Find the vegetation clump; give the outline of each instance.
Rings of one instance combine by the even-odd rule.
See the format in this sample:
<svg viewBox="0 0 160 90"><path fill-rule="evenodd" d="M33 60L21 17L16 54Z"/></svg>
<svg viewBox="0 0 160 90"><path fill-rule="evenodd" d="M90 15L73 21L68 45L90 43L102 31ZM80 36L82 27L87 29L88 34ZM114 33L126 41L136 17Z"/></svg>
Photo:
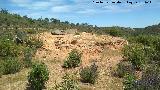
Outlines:
<svg viewBox="0 0 160 90"><path fill-rule="evenodd" d="M139 90L159 90L160 88L160 82L159 84L160 80L160 67L156 65L150 65L150 66L146 68L147 69L143 71L143 74L141 79L136 81L136 85L135 88L137 88Z"/></svg>
<svg viewBox="0 0 160 90"><path fill-rule="evenodd" d="M0 63L0 79L1 77L4 73L4 66L1 60Z"/></svg>
<svg viewBox="0 0 160 90"><path fill-rule="evenodd" d="M118 29L117 29L113 28L115 29L109 30L108 34L112 36L121 36L122 35L122 31Z"/></svg>
<svg viewBox="0 0 160 90"><path fill-rule="evenodd" d="M7 56L12 57L16 57L21 53L20 50L21 52L21 47L15 44L12 40L13 39L6 38L8 37L2 37L4 38L0 39L0 57L9 57Z"/></svg>
<svg viewBox="0 0 160 90"><path fill-rule="evenodd" d="M159 36L145 35L141 35L133 38L131 39L130 37L130 40L132 44L128 45L124 50L124 56L127 57L126 59L131 62L134 66L141 68L142 64L143 65L143 69L141 69L142 75L141 79L136 80L136 78L134 81L134 74L131 74L126 77L124 77L124 85L126 90L159 90L160 84L159 85L160 79L160 68L159 63L160 65L159 58L160 53L159 55L160 50L159 48L160 44L160 40Z"/></svg>
<svg viewBox="0 0 160 90"><path fill-rule="evenodd" d="M131 62L134 67L138 70L142 70L147 60L147 58L145 54L144 46L140 44L132 44L130 45L129 45L124 48L124 52L123 53L125 58L127 58L127 60Z"/></svg>
<svg viewBox="0 0 160 90"><path fill-rule="evenodd" d="M68 58L66 58L68 59L64 61L63 67L66 68L74 68L80 65L81 61L81 53L80 53L75 49L73 49L69 54Z"/></svg>
<svg viewBox="0 0 160 90"><path fill-rule="evenodd" d="M49 72L45 64L41 63L43 64L37 64L33 65L31 72L29 72L28 78L28 82L31 89L36 90L41 90L45 87L45 83L46 83L48 79L49 81Z"/></svg>
<svg viewBox="0 0 160 90"><path fill-rule="evenodd" d="M59 84L56 84L55 88L54 86L55 90L79 90L78 84L76 80L75 81L73 75L66 74L62 77L63 81Z"/></svg>
<svg viewBox="0 0 160 90"><path fill-rule="evenodd" d="M85 83L89 83L94 84L95 83L98 76L98 70L97 72L98 67L95 63L93 64L89 67L87 67L83 68L80 72L81 81Z"/></svg>
<svg viewBox="0 0 160 90"><path fill-rule="evenodd" d="M124 86L124 90L135 90L132 88L135 88L135 82L136 80L134 75L132 74L127 73L124 78L124 83L123 81Z"/></svg>
<svg viewBox="0 0 160 90"><path fill-rule="evenodd" d="M4 70L3 74L13 74L20 71L21 67L21 63L19 62L17 58L9 57L7 58L4 60L3 59Z"/></svg>
<svg viewBox="0 0 160 90"><path fill-rule="evenodd" d="M116 73L120 78L125 76L127 73L132 74L134 74L134 69L131 63L126 61L123 61L119 63L117 69L116 68Z"/></svg>
<svg viewBox="0 0 160 90"><path fill-rule="evenodd" d="M32 66L32 60L33 50L31 48L27 47L24 51L24 61L23 59L24 63L24 67L27 67L25 68L30 67Z"/></svg>
<svg viewBox="0 0 160 90"><path fill-rule="evenodd" d="M43 42L39 39L33 38L32 37L28 39L26 43L28 47L35 49L40 48L43 46Z"/></svg>

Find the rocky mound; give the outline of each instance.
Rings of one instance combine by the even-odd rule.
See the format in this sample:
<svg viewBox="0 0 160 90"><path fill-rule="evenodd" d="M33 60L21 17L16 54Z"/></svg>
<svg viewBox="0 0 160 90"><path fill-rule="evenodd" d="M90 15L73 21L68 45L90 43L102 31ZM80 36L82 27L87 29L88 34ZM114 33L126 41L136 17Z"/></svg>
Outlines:
<svg viewBox="0 0 160 90"><path fill-rule="evenodd" d="M84 33L80 33L80 35L71 34L61 35L52 35L51 33L45 32L46 33L42 33L38 34L38 37L42 40L44 44L42 48L38 50L35 56L36 56L36 58L52 59L56 59L63 60L68 56L68 54L71 50L76 48L77 49L82 52L82 65L87 65L90 61L95 60L100 60L101 58L101 54L103 50L107 48L110 49L114 50L118 50L122 49L122 48L126 43L127 45L127 41L119 37L114 37L106 35L99 35L88 33L82 32Z"/></svg>

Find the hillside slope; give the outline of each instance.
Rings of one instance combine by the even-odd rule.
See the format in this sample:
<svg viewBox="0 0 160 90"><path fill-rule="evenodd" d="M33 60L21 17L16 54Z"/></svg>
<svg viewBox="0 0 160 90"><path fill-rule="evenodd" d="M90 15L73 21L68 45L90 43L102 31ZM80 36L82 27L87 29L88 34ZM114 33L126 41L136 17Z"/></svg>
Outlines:
<svg viewBox="0 0 160 90"><path fill-rule="evenodd" d="M127 42L127 41L119 37L114 37L106 35L99 35L88 33L83 32L78 35L71 34L63 35L53 35L50 33L46 32L37 35L44 43L44 45L39 49L38 50L35 56L35 59L43 62L48 66L50 73L50 78L48 84L47 83L48 88L52 88L53 87L55 83L54 84L55 81L59 82L61 81L61 77L67 72L74 74L79 78L79 74L78 73L80 68L87 66L94 62L99 66L99 77L97 83L93 86L87 86L81 83L81 88L85 90L90 90L88 89L95 90L101 90L112 89L116 87L116 89L122 89L122 86L121 79L116 78L111 75L111 73L118 63L123 59L120 51ZM82 52L82 64L81 66L74 69L71 69L67 70L62 68L63 61L67 58L68 54L72 49L77 49Z"/></svg>

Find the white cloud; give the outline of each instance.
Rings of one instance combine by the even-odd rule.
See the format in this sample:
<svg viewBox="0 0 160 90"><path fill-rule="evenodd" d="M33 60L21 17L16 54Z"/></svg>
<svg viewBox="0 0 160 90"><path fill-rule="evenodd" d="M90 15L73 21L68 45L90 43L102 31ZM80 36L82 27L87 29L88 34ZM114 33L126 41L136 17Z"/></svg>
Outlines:
<svg viewBox="0 0 160 90"><path fill-rule="evenodd" d="M31 2L31 0L11 0L11 2L18 4L23 4Z"/></svg>
<svg viewBox="0 0 160 90"><path fill-rule="evenodd" d="M20 7L22 7L32 10L37 10L42 11L40 10L45 10L49 11L50 8L50 12L57 13L73 13L86 14L97 13L114 12L127 12L132 11L136 9L142 8L144 7L144 3L140 2L136 4L131 5L126 3L118 4L112 5L114 4L96 4L91 1L93 0L47 0L41 1L25 0L11 0L12 2ZM158 2L160 2L160 1L156 0L152 0L153 3ZM110 1L114 1L116 0L112 0ZM126 1L128 0L124 0L124 2ZM132 0L134 1L136 0Z"/></svg>
<svg viewBox="0 0 160 90"><path fill-rule="evenodd" d="M51 2L43 1L37 1L33 2L32 0L11 0L11 3L12 1L14 5L19 5L17 6L27 8L32 10L33 8L33 10L37 9L42 10L40 9L45 9L51 6L53 4Z"/></svg>
<svg viewBox="0 0 160 90"><path fill-rule="evenodd" d="M34 3L33 3L29 6L31 6L30 9L45 9L51 6L53 4L49 2L36 2Z"/></svg>
<svg viewBox="0 0 160 90"><path fill-rule="evenodd" d="M49 2L36 2L32 4L33 6L38 7L47 7L51 5L51 3Z"/></svg>
<svg viewBox="0 0 160 90"><path fill-rule="evenodd" d="M51 8L51 11L54 12L58 13L65 12L71 12L72 8L71 10L71 6L67 5L63 6L56 6Z"/></svg>
<svg viewBox="0 0 160 90"><path fill-rule="evenodd" d="M90 14L91 15L97 13L97 11L93 9L84 9L86 10L78 11L75 13L84 14Z"/></svg>

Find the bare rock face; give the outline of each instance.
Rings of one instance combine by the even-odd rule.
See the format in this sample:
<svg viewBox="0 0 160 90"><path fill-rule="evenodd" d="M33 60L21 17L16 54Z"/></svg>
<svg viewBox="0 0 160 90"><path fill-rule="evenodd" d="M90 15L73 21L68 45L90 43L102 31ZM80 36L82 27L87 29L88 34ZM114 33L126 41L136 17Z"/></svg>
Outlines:
<svg viewBox="0 0 160 90"><path fill-rule="evenodd" d="M58 30L58 29L50 32L52 33L50 34L55 35L64 35L65 34L64 30Z"/></svg>
<svg viewBox="0 0 160 90"><path fill-rule="evenodd" d="M22 44L23 42L23 40L16 36L14 40L17 44Z"/></svg>

